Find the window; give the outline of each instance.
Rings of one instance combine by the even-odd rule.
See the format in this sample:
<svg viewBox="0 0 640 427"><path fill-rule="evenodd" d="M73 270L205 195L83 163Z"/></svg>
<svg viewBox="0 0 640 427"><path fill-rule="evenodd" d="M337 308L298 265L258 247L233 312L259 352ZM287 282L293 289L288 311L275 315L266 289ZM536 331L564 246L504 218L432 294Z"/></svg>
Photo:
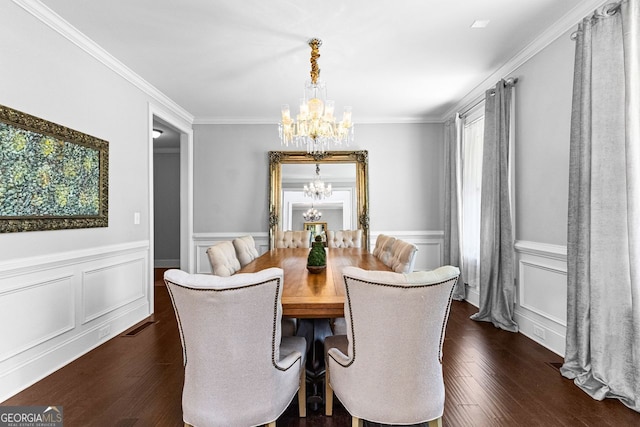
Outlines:
<svg viewBox="0 0 640 427"><path fill-rule="evenodd" d="M480 243L480 223L481 201L482 167L484 123L484 101L463 117L461 141L461 228L463 276L469 286L477 287L479 283Z"/></svg>

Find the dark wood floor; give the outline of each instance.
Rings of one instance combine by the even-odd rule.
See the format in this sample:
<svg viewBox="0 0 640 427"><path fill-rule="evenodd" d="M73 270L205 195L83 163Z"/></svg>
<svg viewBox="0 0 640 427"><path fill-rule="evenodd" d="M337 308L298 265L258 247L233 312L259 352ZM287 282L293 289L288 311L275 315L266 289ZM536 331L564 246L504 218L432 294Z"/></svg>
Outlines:
<svg viewBox="0 0 640 427"><path fill-rule="evenodd" d="M466 303L454 301L444 343L444 365L446 392L446 402L443 422L444 426L640 426L640 414L629 409L616 400L594 401L569 380L563 378L554 364L560 364L563 359L521 335L499 330L488 324L475 322L468 319L477 309ZM152 324L114 338L27 389L6 401L1 405L63 405L65 427L86 426L181 426L181 393L183 378L181 349L176 322L165 286L156 286L156 309ZM278 421L280 427L313 427L350 426L350 417L337 402L333 417L327 417L309 407L307 419L298 419L295 400Z"/></svg>

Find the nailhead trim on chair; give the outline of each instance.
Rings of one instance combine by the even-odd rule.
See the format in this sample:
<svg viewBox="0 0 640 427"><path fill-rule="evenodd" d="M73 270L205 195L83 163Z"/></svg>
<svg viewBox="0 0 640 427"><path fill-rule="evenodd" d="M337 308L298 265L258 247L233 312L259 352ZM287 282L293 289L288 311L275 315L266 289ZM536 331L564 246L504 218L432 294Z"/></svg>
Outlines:
<svg viewBox="0 0 640 427"><path fill-rule="evenodd" d="M363 283L367 283L372 285L379 286L397 288L422 288L440 285L454 280L454 284L450 292L448 305L446 309L445 320L441 326L441 330L439 348L439 360L442 364L442 350L446 326L451 305L452 295L459 276L457 277L440 282L421 285L413 285L409 287L398 285L365 281L360 279L349 277L349 279ZM335 362L345 367L349 367L354 362L356 357L355 335L355 329L353 320L353 316L351 308L351 301L349 291L349 287L347 283L347 276L343 276L346 298L349 309L350 320L352 333L352 339L353 355L350 361L345 366L329 354L328 354Z"/></svg>
<svg viewBox="0 0 640 427"><path fill-rule="evenodd" d="M297 361L302 357L296 359L287 367L282 367L278 365L275 356L276 341L275 336L277 317L278 298L280 287L280 278L264 281L239 287L223 289L211 289L195 288L179 284L165 279L165 284L169 292L176 316L183 345L183 353L184 361L183 365L186 366L187 360L186 348L181 320L175 304L173 292L168 285L169 283L182 288L202 292L220 292L240 290L257 286L263 285L263 284L275 281L277 282L275 298L274 299L274 315L272 329L272 363L275 368L282 371L286 371Z"/></svg>

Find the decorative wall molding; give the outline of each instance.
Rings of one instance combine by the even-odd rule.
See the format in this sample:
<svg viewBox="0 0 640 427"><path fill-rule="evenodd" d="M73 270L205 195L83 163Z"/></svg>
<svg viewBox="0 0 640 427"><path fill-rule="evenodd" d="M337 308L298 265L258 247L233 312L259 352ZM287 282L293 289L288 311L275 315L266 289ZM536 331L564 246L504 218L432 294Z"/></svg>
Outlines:
<svg viewBox="0 0 640 427"><path fill-rule="evenodd" d="M270 125L274 126L277 124L272 118L256 117L251 118L229 117L206 117L203 116L194 118L193 125ZM406 117L402 118L392 117L363 117L358 119L358 124L436 124L444 122L440 117L432 116L424 117Z"/></svg>
<svg viewBox="0 0 640 427"><path fill-rule="evenodd" d="M0 262L0 279L13 276L52 268L78 264L84 262L97 260L121 255L125 255L149 249L149 242L146 240L143 241L129 242L122 244L90 248L74 251L62 252L41 256L15 259L4 262Z"/></svg>
<svg viewBox="0 0 640 427"><path fill-rule="evenodd" d="M515 316L521 333L563 357L565 351L566 319L567 265L566 246L527 241L518 241L515 245L517 270L517 298L515 310Z"/></svg>
<svg viewBox="0 0 640 427"><path fill-rule="evenodd" d="M558 290L566 294L566 278L567 273L566 268L558 268L547 265L543 263L520 260L518 276L520 285L519 290L519 306L537 314L566 328L566 318L560 317L558 313L550 313L550 310L541 307L530 302L527 294L536 292L534 287L540 283L531 284L527 279L527 270L536 270L547 278L546 282L551 282L560 280L564 282L565 286ZM557 298L553 300L560 300L564 301L564 305L563 309L566 310L566 298ZM549 299L549 293L543 292L544 299ZM545 288L548 292L553 292L556 290Z"/></svg>
<svg viewBox="0 0 640 427"><path fill-rule="evenodd" d="M565 262L567 261L567 247L558 245L527 241L515 241L515 249L517 253L529 254L531 255L553 259Z"/></svg>
<svg viewBox="0 0 640 427"><path fill-rule="evenodd" d="M188 112L128 67L114 57L104 49L46 6L39 1L27 0L13 0L13 2L24 9L33 16L38 19L46 25L60 34L84 51L142 91L164 106L169 110L189 123L193 123L194 117Z"/></svg>
<svg viewBox="0 0 640 427"><path fill-rule="evenodd" d="M0 317L13 320L0 323L0 402L39 380L147 317L153 312L153 284L150 280L149 241L139 241L21 259L0 263L0 307L4 307Z"/></svg>
<svg viewBox="0 0 640 427"><path fill-rule="evenodd" d="M83 324L87 323L116 310L144 297L146 289L146 281L141 280L136 283L136 281L122 280L122 278L144 278L146 274L145 268L147 264L144 257L122 261L102 267L82 271L82 294Z"/></svg>
<svg viewBox="0 0 640 427"><path fill-rule="evenodd" d="M0 363L16 355L72 330L75 326L75 310L72 275L68 274L50 277L43 281L37 281L16 286L0 292L0 303L4 308L2 314L12 321L0 323L0 334L3 338L0 342ZM55 319L42 317L46 314L41 309L43 305L55 310L57 315ZM25 307L31 308L27 311Z"/></svg>

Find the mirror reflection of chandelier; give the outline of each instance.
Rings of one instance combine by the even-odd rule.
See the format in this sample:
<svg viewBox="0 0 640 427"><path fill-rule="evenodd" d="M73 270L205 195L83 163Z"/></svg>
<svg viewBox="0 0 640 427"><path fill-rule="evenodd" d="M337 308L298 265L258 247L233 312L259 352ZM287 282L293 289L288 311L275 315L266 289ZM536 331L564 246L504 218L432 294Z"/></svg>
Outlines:
<svg viewBox="0 0 640 427"><path fill-rule="evenodd" d="M307 211L302 214L304 220L308 222L315 222L320 220L322 216L322 212L320 212L312 206Z"/></svg>
<svg viewBox="0 0 640 427"><path fill-rule="evenodd" d="M291 117L288 103L283 105L281 110L282 118L279 124L279 132L281 144L287 146L294 143L296 147L301 145L306 146L307 152L313 154L323 153L333 146L347 145L354 140L354 128L351 118L352 111L350 106L345 106L342 121L337 123L334 115L335 101L326 99L326 84L318 79L320 72L317 61L320 56L319 51L322 41L314 37L308 43L311 48L311 81L306 81L304 97L300 102L300 109L295 122Z"/></svg>
<svg viewBox="0 0 640 427"><path fill-rule="evenodd" d="M332 194L332 187L330 183L325 185L321 178L319 164L316 164L316 172L315 179L304 186L303 190L305 196L310 197L314 200L321 200L326 197L330 197Z"/></svg>

